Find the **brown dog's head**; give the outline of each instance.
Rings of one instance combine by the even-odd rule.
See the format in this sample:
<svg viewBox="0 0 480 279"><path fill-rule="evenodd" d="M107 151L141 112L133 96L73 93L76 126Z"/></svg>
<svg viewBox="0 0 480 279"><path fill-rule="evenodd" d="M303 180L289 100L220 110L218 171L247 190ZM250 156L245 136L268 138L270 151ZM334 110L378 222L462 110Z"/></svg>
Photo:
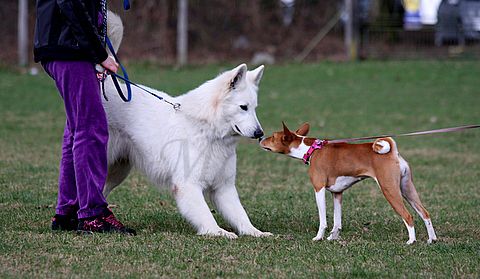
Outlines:
<svg viewBox="0 0 480 279"><path fill-rule="evenodd" d="M283 127L283 131L274 132L272 136L265 138L260 141L260 146L264 149L276 153L280 153L288 155L292 154L292 150L296 149L302 144L304 137L308 134L309 130L309 124L307 123L302 124L295 132L291 132L282 121Z"/></svg>

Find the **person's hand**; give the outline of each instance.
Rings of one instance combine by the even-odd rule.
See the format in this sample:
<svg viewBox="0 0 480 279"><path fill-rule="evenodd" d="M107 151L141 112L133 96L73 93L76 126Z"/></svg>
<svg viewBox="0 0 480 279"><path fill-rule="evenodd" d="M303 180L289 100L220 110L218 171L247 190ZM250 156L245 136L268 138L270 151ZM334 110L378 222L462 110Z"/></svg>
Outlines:
<svg viewBox="0 0 480 279"><path fill-rule="evenodd" d="M101 63L101 65L107 70L116 73L118 70L119 65L112 56L108 56L106 60Z"/></svg>

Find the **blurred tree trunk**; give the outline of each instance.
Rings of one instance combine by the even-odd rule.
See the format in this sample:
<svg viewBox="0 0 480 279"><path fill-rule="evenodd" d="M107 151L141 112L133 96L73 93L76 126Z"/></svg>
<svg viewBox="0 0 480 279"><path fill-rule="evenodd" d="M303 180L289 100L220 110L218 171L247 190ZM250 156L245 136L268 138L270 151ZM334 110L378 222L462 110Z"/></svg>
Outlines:
<svg viewBox="0 0 480 279"><path fill-rule="evenodd" d="M27 66L28 62L28 8L28 4L27 0L19 0L18 5L18 62L19 66Z"/></svg>
<svg viewBox="0 0 480 279"><path fill-rule="evenodd" d="M262 23L262 16L260 10L259 1L255 0L249 0L249 3L247 3L248 7L248 13L250 16L252 29L247 31L252 32L256 33L260 31L260 27Z"/></svg>
<svg viewBox="0 0 480 279"><path fill-rule="evenodd" d="M159 42L160 52L158 55L163 60L171 54L170 44L170 38L173 37L169 35L169 30L168 26L169 18L169 9L168 4L166 0L161 0L159 4L159 10L160 8L159 15L160 13L158 24L159 25L158 30L159 34L158 38Z"/></svg>
<svg viewBox="0 0 480 279"><path fill-rule="evenodd" d="M188 0L178 0L177 35L177 66L183 66L187 64L188 40Z"/></svg>

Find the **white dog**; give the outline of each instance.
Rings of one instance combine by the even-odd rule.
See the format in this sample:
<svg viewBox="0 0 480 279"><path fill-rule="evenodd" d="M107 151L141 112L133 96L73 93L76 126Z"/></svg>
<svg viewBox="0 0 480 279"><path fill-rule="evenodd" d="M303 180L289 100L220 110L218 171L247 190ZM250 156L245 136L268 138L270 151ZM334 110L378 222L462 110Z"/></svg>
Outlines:
<svg viewBox="0 0 480 279"><path fill-rule="evenodd" d="M240 235L267 236L272 234L260 231L252 225L246 212L240 202L235 185L236 171L236 146L238 137L260 138L264 134L256 115L258 85L262 77L264 66L248 72L247 65L243 64L231 70L223 73L193 90L178 97L173 97L150 88L147 89L172 102L181 104L180 111L175 111L171 106L132 86L132 102L125 103L119 98L110 78L104 83L108 101L103 101L108 116L110 137L108 146L109 172L104 192L105 196L125 179L133 166L139 169L156 185L170 188L176 200L179 211L195 228L200 235L223 236L236 239L236 234L220 228L214 218L205 200L204 195L208 197L222 215ZM109 35L115 48L119 47L123 29L119 18L109 12ZM121 88L126 92L124 84Z"/></svg>

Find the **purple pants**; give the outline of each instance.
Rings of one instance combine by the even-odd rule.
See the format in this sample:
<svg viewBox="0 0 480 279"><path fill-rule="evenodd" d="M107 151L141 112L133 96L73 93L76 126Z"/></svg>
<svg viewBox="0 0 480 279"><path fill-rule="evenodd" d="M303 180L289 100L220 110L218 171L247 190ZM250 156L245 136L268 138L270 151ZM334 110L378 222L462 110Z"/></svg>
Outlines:
<svg viewBox="0 0 480 279"><path fill-rule="evenodd" d="M107 171L107 158L108 126L105 112L102 103L99 83L92 63L83 61L54 61L43 64L44 69L54 80L64 102L66 117L66 122L64 130L62 149L62 157L60 165L58 199L56 213L66 215L78 214L78 218L89 218L100 214L107 208L107 203L102 193L106 179Z"/></svg>

